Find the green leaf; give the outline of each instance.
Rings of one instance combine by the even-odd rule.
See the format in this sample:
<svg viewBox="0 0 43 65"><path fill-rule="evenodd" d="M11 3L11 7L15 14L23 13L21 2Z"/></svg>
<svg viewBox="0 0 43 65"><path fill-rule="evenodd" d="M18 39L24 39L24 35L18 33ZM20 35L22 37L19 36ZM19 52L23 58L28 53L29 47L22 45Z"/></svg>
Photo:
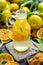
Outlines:
<svg viewBox="0 0 43 65"><path fill-rule="evenodd" d="M39 44L36 42L32 40L31 40L33 44L34 44L37 48Z"/></svg>
<svg viewBox="0 0 43 65"><path fill-rule="evenodd" d="M22 0L22 3L26 2L28 0Z"/></svg>
<svg viewBox="0 0 43 65"><path fill-rule="evenodd" d="M41 51L43 52L43 44L40 43L39 45L38 43L33 41L34 40L31 40L34 45ZM38 41L39 41L39 40L38 39Z"/></svg>
<svg viewBox="0 0 43 65"><path fill-rule="evenodd" d="M37 40L39 44L43 44L43 39L35 39Z"/></svg>
<svg viewBox="0 0 43 65"><path fill-rule="evenodd" d="M9 28L8 21L7 17L6 20L6 28Z"/></svg>
<svg viewBox="0 0 43 65"><path fill-rule="evenodd" d="M26 5L31 3L33 1L31 0L29 1L27 1L22 4L21 3L21 7L27 6Z"/></svg>

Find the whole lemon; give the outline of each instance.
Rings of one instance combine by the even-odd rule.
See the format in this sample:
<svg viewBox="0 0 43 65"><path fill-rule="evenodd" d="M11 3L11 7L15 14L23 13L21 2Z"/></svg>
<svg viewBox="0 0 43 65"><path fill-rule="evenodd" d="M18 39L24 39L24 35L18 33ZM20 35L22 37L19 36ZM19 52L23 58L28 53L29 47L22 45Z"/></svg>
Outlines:
<svg viewBox="0 0 43 65"><path fill-rule="evenodd" d="M42 11L39 15L42 19L43 21L43 13Z"/></svg>
<svg viewBox="0 0 43 65"><path fill-rule="evenodd" d="M2 18L2 22L5 23L6 17L8 20L11 16L11 14L10 10L5 10L1 13L3 14Z"/></svg>
<svg viewBox="0 0 43 65"><path fill-rule="evenodd" d="M39 2L38 9L42 11L43 11L43 2L41 2L40 4Z"/></svg>
<svg viewBox="0 0 43 65"><path fill-rule="evenodd" d="M0 10L3 11L5 9L7 2L6 0L0 0Z"/></svg>
<svg viewBox="0 0 43 65"><path fill-rule="evenodd" d="M19 5L15 3L11 3L13 4L10 4L10 9L11 11L15 10L15 11L19 9Z"/></svg>
<svg viewBox="0 0 43 65"><path fill-rule="evenodd" d="M25 11L30 12L29 8L27 7L22 7L24 8L20 8Z"/></svg>
<svg viewBox="0 0 43 65"><path fill-rule="evenodd" d="M16 3L19 3L23 0L11 0Z"/></svg>
<svg viewBox="0 0 43 65"><path fill-rule="evenodd" d="M4 10L3 13L3 15L9 19L11 15L11 14L10 10Z"/></svg>
<svg viewBox="0 0 43 65"><path fill-rule="evenodd" d="M28 20L30 24L32 29L40 29L38 28L42 27L42 18L40 16L36 15L31 15L28 19Z"/></svg>
<svg viewBox="0 0 43 65"><path fill-rule="evenodd" d="M10 6L9 8L10 4L8 1L8 4L7 4L5 9L10 10Z"/></svg>

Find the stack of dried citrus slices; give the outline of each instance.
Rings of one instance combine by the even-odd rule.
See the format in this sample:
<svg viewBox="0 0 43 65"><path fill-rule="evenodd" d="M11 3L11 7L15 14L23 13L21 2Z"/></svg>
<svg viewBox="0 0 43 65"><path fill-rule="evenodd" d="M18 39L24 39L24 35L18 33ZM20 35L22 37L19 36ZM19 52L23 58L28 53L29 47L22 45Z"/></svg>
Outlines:
<svg viewBox="0 0 43 65"><path fill-rule="evenodd" d="M12 34L10 30L8 29L0 29L0 39L2 39L3 43L6 43L10 41L12 37Z"/></svg>
<svg viewBox="0 0 43 65"><path fill-rule="evenodd" d="M1 53L0 56L0 65L4 64L5 65L19 65L19 63L15 62L13 58L10 54L6 53Z"/></svg>

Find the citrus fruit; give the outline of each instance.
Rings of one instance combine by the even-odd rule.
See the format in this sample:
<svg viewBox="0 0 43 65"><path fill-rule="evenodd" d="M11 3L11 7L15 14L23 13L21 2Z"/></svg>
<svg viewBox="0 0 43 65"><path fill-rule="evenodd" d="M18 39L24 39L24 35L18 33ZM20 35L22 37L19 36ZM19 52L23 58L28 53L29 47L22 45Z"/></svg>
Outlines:
<svg viewBox="0 0 43 65"><path fill-rule="evenodd" d="M40 4L39 2L38 9L42 11L43 11L43 2L41 2Z"/></svg>
<svg viewBox="0 0 43 65"><path fill-rule="evenodd" d="M31 15L28 19L28 20L30 24L32 29L40 29L38 28L42 27L42 18L40 16L36 15Z"/></svg>
<svg viewBox="0 0 43 65"><path fill-rule="evenodd" d="M13 4L10 4L10 9L11 11L15 10L15 11L19 9L19 5L15 3L11 3Z"/></svg>
<svg viewBox="0 0 43 65"><path fill-rule="evenodd" d="M19 3L23 0L12 0L12 2Z"/></svg>
<svg viewBox="0 0 43 65"><path fill-rule="evenodd" d="M12 38L12 32L8 29L0 29L0 37L4 43L5 43L9 42Z"/></svg>
<svg viewBox="0 0 43 65"><path fill-rule="evenodd" d="M39 15L43 20L43 13L42 11Z"/></svg>
<svg viewBox="0 0 43 65"><path fill-rule="evenodd" d="M6 8L4 9L10 10L10 6L9 8L10 5L10 2L7 2Z"/></svg>
<svg viewBox="0 0 43 65"><path fill-rule="evenodd" d="M11 16L11 14L10 10L6 10L8 9L5 10L1 13L3 14L2 18L2 22L5 23L6 21L6 17L8 20Z"/></svg>
<svg viewBox="0 0 43 65"><path fill-rule="evenodd" d="M37 37L42 39L43 37L43 28L40 28L37 33Z"/></svg>
<svg viewBox="0 0 43 65"><path fill-rule="evenodd" d="M11 10L10 9L10 8L8 4L7 4L5 9Z"/></svg>
<svg viewBox="0 0 43 65"><path fill-rule="evenodd" d="M38 65L39 64L43 65L43 59L42 61L43 56L43 52L38 52L38 53L34 55L32 59L29 61L29 65L36 65L34 64ZM36 42L36 44L37 44L37 43ZM39 62L38 63L38 61L39 61Z"/></svg>
<svg viewBox="0 0 43 65"><path fill-rule="evenodd" d="M20 64L14 61L9 61L11 62L7 62L5 65L18 65Z"/></svg>
<svg viewBox="0 0 43 65"><path fill-rule="evenodd" d="M29 8L27 7L24 7L21 9L27 12L30 12Z"/></svg>
<svg viewBox="0 0 43 65"><path fill-rule="evenodd" d="M16 20L16 23L14 23L12 31L13 30L13 38L14 38L14 40L16 40L16 41L23 41L30 37L30 25L28 23L26 19L24 19L23 21L22 20L21 21L20 20ZM20 22L19 21L20 21Z"/></svg>
<svg viewBox="0 0 43 65"><path fill-rule="evenodd" d="M2 65L2 62L5 61L6 63L12 61L14 61L13 57L9 54L7 53L1 53L0 56L0 61L1 65Z"/></svg>
<svg viewBox="0 0 43 65"><path fill-rule="evenodd" d="M0 11L3 11L5 8L7 3L6 0L0 0Z"/></svg>
<svg viewBox="0 0 43 65"><path fill-rule="evenodd" d="M4 10L3 12L3 16L7 17L9 19L11 15L11 14L10 10Z"/></svg>

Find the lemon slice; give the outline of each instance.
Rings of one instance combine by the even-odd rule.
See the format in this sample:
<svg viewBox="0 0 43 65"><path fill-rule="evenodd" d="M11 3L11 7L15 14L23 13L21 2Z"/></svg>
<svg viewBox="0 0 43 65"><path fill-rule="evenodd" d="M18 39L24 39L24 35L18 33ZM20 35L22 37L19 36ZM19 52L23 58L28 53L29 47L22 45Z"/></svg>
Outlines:
<svg viewBox="0 0 43 65"><path fill-rule="evenodd" d="M27 51L30 47L30 41L28 40L24 40L26 41L18 42L14 41L14 45L13 45L15 50L19 52L23 52Z"/></svg>
<svg viewBox="0 0 43 65"><path fill-rule="evenodd" d="M24 45L20 46L21 45L15 45L14 48L16 51L21 52L26 52L24 51L28 50L29 47L25 45L24 47Z"/></svg>

